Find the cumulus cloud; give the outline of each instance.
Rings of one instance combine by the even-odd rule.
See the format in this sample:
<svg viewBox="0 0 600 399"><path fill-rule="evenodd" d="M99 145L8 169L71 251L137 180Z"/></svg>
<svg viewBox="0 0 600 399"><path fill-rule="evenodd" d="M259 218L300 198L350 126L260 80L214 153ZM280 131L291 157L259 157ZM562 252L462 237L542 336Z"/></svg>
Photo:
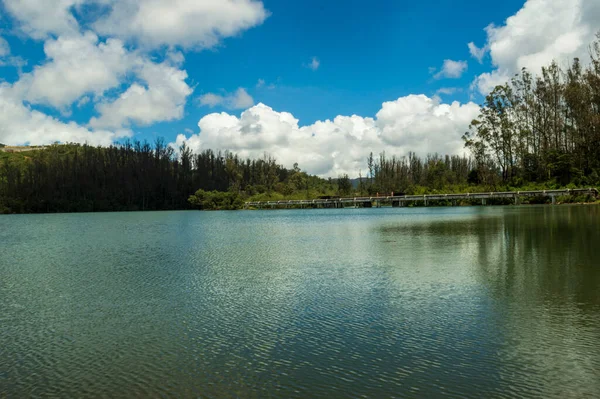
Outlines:
<svg viewBox="0 0 600 399"><path fill-rule="evenodd" d="M104 0L111 8L108 14L104 16L93 25L101 33L139 42L145 45L155 47L164 45L173 46L209 48L215 46L223 38L234 36L245 30L260 24L269 16L261 1L253 0L204 0L200 1L180 0Z"/></svg>
<svg viewBox="0 0 600 399"><path fill-rule="evenodd" d="M535 73L554 60L562 64L569 62L574 56L584 60L588 59L588 45L593 41L600 19L600 2L596 0L527 0L523 7L514 15L510 17L500 26L491 25L486 28L487 42L484 47L488 49L495 69L491 72L477 77L474 83L481 94L487 94L494 83L504 83L506 79L525 67Z"/></svg>
<svg viewBox="0 0 600 399"><path fill-rule="evenodd" d="M235 93L231 97L228 102L231 109L240 109L247 108L254 105L254 100L247 92L244 88L238 88Z"/></svg>
<svg viewBox="0 0 600 399"><path fill-rule="evenodd" d="M51 35L73 34L78 32L79 25L72 13L72 8L89 0L3 0L5 8L18 22L21 30L35 39L43 39Z"/></svg>
<svg viewBox="0 0 600 399"><path fill-rule="evenodd" d="M457 61L446 59L443 63L441 70L434 75L434 79L449 78L460 78L467 69L468 65L466 61Z"/></svg>
<svg viewBox="0 0 600 399"><path fill-rule="evenodd" d="M90 120L90 126L94 128L117 128L133 124L144 125L149 125L155 122L179 119L183 116L185 103L192 90L185 81L187 77L186 71L178 69L167 62L157 64L147 60L139 60L139 70L138 74L140 81L134 83L114 101L102 101L96 105L96 110L100 113L100 117L95 117Z"/></svg>
<svg viewBox="0 0 600 399"><path fill-rule="evenodd" d="M224 38L237 35L245 30L262 23L269 16L260 0L15 0L3 0L4 9L14 18L15 27L33 39L45 41L44 50L46 59L29 73L20 74L19 80L10 86L11 106L21 116L19 120L37 120L52 128L34 129L49 134L44 140L61 141L66 137L88 140L99 143L98 137L112 137L116 135L106 130L117 131L134 124L143 125L182 118L187 99L193 90L186 82L187 72L181 68L185 60L182 49L201 49L215 46ZM90 119L89 125L92 130L75 124L65 124L32 108L28 104L50 106L60 111L63 116L70 115L71 107L82 107L93 99L98 115ZM253 105L253 99L243 88L226 99L231 108L244 108ZM0 64L22 66L24 61L17 57L10 57L10 48L4 39L0 37Z"/></svg>
<svg viewBox="0 0 600 399"><path fill-rule="evenodd" d="M464 152L461 137L469 124L479 113L479 107L473 103L461 104L457 102L444 104L424 95L410 95L383 104L381 109L374 118L357 116L338 116L332 120L319 121L307 126L299 126L298 119L288 112L278 112L261 103L246 110L239 117L225 113L214 113L201 118L198 124L200 132L192 136L179 135L173 145L178 146L185 143L195 150L208 148L233 151L244 157L260 157L265 151L273 155L285 165L291 167L296 161L309 172L324 176L336 176L342 173L356 175L364 165L364 161L369 152L387 151L399 155L405 155L411 150L423 155L432 152L459 154Z"/></svg>
<svg viewBox="0 0 600 399"><path fill-rule="evenodd" d="M215 46L223 38L234 36L243 31L262 23L269 15L261 1L255 0L204 0L200 1L182 0L4 0L6 10L17 20L22 31L36 39L44 39L51 35L73 34L79 32L80 26L72 11L83 6L100 5L104 12L98 13L99 18L91 22L96 31L104 35L118 37L128 41L136 41L151 47L168 46L197 47L206 48Z"/></svg>
<svg viewBox="0 0 600 399"><path fill-rule="evenodd" d="M495 70L495 71L483 73L476 77L471 85L471 91L477 89L482 95L486 95L492 91L496 86L501 85L507 82L510 78L508 72L504 70Z"/></svg>
<svg viewBox="0 0 600 399"><path fill-rule="evenodd" d="M208 106L212 108L216 106L222 106L228 109L234 110L235 109L243 109L254 105L254 100L244 88L239 88L233 93L222 95L211 93L204 94L198 98L200 105Z"/></svg>
<svg viewBox="0 0 600 399"><path fill-rule="evenodd" d="M424 95L410 95L393 101L383 103L381 110L376 115L378 126L381 130L381 138L389 144L402 149L404 153L412 150L421 154L431 152L448 153L453 154L462 152L463 143L461 137L471 121L479 114L479 106L473 103L461 104L456 101L450 104L440 103Z"/></svg>
<svg viewBox="0 0 600 399"><path fill-rule="evenodd" d="M10 84L0 84L0 142L10 145L22 145L26 144L37 145L49 144L56 141L63 142L71 142L88 143L94 145L109 145L117 139L131 135L131 131L125 130L110 131L104 130L92 131L72 122L66 123L24 105L20 96Z"/></svg>
<svg viewBox="0 0 600 399"><path fill-rule="evenodd" d="M201 95L198 99L198 100L201 105L208 106L212 108L219 105L223 104L225 100L224 96L212 93L206 93L208 94Z"/></svg>
<svg viewBox="0 0 600 399"><path fill-rule="evenodd" d="M135 63L136 56L127 52L120 40L116 39L109 39L104 42L100 42L97 36L90 31L82 35L63 36L46 41L44 48L47 60L43 65L37 67L30 73L23 75L17 85L24 93L24 98L31 103L45 104L61 109L70 105L85 94L89 93L100 96L108 89L118 86L127 72Z"/></svg>

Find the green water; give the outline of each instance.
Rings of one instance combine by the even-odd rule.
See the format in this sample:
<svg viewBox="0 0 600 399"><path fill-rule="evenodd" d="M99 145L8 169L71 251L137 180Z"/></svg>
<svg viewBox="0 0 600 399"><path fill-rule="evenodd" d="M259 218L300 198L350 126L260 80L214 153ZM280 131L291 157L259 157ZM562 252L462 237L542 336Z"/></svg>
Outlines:
<svg viewBox="0 0 600 399"><path fill-rule="evenodd" d="M0 397L14 398L35 397L304 397L532 397L600 397L600 206L526 206L522 207L480 207L208 212L171 212L0 216Z"/></svg>

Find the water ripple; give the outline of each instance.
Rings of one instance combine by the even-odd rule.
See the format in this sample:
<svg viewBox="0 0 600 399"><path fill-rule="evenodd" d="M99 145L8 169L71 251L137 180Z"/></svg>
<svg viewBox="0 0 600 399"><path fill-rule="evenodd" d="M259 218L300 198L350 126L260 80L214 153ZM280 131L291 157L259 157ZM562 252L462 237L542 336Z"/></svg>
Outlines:
<svg viewBox="0 0 600 399"><path fill-rule="evenodd" d="M600 212L594 207L497 208L331 210L229 213L171 212L105 214L0 216L0 397L206 397L210 398L401 397L498 397L599 397L600 273L595 262L594 244L600 241Z"/></svg>

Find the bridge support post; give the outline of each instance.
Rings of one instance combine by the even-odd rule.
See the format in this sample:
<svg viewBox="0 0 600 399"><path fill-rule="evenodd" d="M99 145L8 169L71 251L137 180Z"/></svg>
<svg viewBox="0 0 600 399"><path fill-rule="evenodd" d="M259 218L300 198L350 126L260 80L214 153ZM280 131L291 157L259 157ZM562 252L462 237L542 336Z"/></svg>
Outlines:
<svg viewBox="0 0 600 399"><path fill-rule="evenodd" d="M486 204L486 199L482 199L481 202L484 207Z"/></svg>
<svg viewBox="0 0 600 399"><path fill-rule="evenodd" d="M552 204L552 205L556 205L557 201L556 203L556 196L554 195L551 196Z"/></svg>
<svg viewBox="0 0 600 399"><path fill-rule="evenodd" d="M520 199L518 195L515 195L514 197L514 201L515 205L520 205Z"/></svg>

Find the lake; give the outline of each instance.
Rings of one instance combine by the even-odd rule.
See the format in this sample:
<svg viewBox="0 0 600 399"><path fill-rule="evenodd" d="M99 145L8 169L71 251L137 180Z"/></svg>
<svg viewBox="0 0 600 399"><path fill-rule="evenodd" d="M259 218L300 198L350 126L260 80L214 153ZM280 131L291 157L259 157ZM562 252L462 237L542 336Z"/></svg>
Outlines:
<svg viewBox="0 0 600 399"><path fill-rule="evenodd" d="M509 206L505 207L456 207L206 212L174 212L14 215L0 216L0 397L252 397L297 398L372 397L488 397L551 398L600 396L600 206Z"/></svg>

